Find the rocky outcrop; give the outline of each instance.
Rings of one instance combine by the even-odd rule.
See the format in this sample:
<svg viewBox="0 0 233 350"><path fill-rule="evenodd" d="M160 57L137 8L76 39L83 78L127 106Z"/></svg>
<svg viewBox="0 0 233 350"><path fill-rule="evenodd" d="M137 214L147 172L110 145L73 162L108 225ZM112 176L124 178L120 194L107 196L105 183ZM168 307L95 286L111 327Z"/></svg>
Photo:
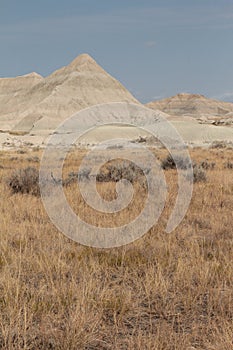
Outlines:
<svg viewBox="0 0 233 350"><path fill-rule="evenodd" d="M152 102L146 105L150 108L163 111L171 116L177 117L181 119L188 117L196 118L200 123L217 124L221 119L221 124L227 125L231 124L233 109L233 103L230 103L207 98L205 96L197 94L192 94L182 93L175 96L161 100Z"/></svg>
<svg viewBox="0 0 233 350"><path fill-rule="evenodd" d="M138 102L125 87L101 68L90 55L84 54L79 56L67 66L56 71L49 76L44 78L34 73L21 77L6 79L0 79L0 130L9 132L16 135L28 134L39 135L46 135L50 133L64 120L76 112L82 109L96 104L112 102Z"/></svg>

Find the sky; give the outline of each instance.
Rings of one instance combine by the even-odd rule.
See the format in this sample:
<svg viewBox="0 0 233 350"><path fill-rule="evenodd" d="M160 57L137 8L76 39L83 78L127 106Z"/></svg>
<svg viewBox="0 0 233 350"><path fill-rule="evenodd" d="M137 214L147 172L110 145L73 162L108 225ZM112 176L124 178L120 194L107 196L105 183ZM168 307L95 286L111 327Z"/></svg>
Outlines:
<svg viewBox="0 0 233 350"><path fill-rule="evenodd" d="M144 102L160 99L183 92L202 94L209 97L233 102L233 0L90 0L19 0L0 0L0 77L11 77L26 74L33 71L46 76L62 66L69 64L75 57L82 53L88 53L105 69L127 87L135 97Z"/></svg>

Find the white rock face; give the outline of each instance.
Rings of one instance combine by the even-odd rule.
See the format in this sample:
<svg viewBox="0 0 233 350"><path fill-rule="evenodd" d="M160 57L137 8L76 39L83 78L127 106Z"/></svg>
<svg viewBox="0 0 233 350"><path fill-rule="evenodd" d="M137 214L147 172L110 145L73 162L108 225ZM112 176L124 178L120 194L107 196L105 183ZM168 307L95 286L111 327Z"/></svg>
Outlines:
<svg viewBox="0 0 233 350"><path fill-rule="evenodd" d="M32 73L14 78L0 78L0 148L7 148L33 145L41 146L63 121L80 110L98 104L117 102L124 102L140 104L122 84L112 77L87 54L79 56L68 65L59 69L45 78L36 73ZM233 142L233 104L208 99L200 95L181 94L164 100L149 103L147 107L154 109L157 116L164 112L164 117L170 120L187 143L199 145L219 141ZM119 129L112 125L101 130L94 130L83 142L87 144L95 143L102 139L103 133L113 138L117 135L126 135L133 140L146 136L149 140L149 135L144 135L140 129L126 127Z"/></svg>
<svg viewBox="0 0 233 350"><path fill-rule="evenodd" d="M159 110L167 114L170 121L176 128L187 143L195 145L202 145L209 144L215 141L228 142L232 145L233 139L233 125L232 121L233 109L233 103L229 103L206 98L202 95L182 93L175 96L161 100L155 101L148 104L146 106L155 110Z"/></svg>
<svg viewBox="0 0 233 350"><path fill-rule="evenodd" d="M0 79L0 130L16 134L48 135L64 120L76 112L84 108L97 104L112 102L138 102L119 82L107 73L87 54L83 54L75 59L71 64L56 71L49 76L44 78L34 73L21 77L6 79L8 78Z"/></svg>

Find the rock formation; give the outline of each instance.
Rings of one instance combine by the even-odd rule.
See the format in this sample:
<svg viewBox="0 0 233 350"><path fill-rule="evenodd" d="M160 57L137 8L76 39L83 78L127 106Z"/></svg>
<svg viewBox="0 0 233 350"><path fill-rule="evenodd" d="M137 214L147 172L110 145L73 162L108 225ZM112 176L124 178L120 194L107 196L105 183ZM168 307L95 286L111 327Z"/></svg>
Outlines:
<svg viewBox="0 0 233 350"><path fill-rule="evenodd" d="M86 53L77 57L71 64L56 71L47 77L43 78L35 73L21 77L6 79L0 79L0 130L4 131L8 131L12 134L19 135L31 134L36 135L46 135L50 133L65 119L81 109L97 104L112 102L138 102L119 82L107 73Z"/></svg>

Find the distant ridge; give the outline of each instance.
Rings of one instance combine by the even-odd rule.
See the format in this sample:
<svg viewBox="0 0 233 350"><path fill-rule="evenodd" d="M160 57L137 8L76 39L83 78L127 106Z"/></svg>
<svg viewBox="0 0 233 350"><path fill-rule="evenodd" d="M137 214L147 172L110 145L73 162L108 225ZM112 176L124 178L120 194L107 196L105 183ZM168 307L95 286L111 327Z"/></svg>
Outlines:
<svg viewBox="0 0 233 350"><path fill-rule="evenodd" d="M196 94L181 93L174 96L164 99L152 102L146 105L147 107L155 110L159 110L167 114L167 117L187 143L201 146L213 143L214 141L227 143L233 145L233 104L212 99L206 98L204 95Z"/></svg>
<svg viewBox="0 0 233 350"><path fill-rule="evenodd" d="M152 102L147 104L148 107L153 109L160 110L172 116L181 117L191 117L205 121L212 121L213 123L224 118L226 119L232 118L233 108L233 103L225 102L211 99L199 94L180 93L174 96L164 99Z"/></svg>

